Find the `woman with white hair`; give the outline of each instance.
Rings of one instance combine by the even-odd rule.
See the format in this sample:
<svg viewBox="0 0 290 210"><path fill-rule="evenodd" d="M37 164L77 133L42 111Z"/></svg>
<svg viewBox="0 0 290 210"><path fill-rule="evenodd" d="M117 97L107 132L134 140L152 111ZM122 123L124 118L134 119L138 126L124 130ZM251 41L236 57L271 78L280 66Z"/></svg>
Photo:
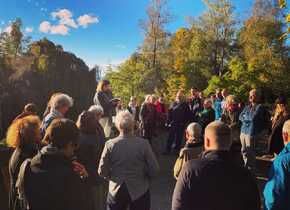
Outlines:
<svg viewBox="0 0 290 210"><path fill-rule="evenodd" d="M150 145L155 132L157 118L158 116L154 103L154 99L153 99L152 95L146 95L145 98L145 100L141 107L140 112L139 119L140 117L140 122L141 136L146 139L150 142Z"/></svg>
<svg viewBox="0 0 290 210"><path fill-rule="evenodd" d="M157 174L159 167L157 160L148 141L133 135L134 127L134 120L131 114L127 111L122 111L116 117L115 124L120 133L119 136L106 142L99 165L98 171L99 175L109 181L109 192L107 198L107 210L124 210L128 209L133 210L150 210L150 199L149 184L152 178Z"/></svg>
<svg viewBox="0 0 290 210"><path fill-rule="evenodd" d="M45 135L46 130L54 119L63 118L68 111L73 105L73 100L69 95L61 93L60 93L56 95L50 100L50 110L43 120L41 127L41 132L44 137L44 133Z"/></svg>

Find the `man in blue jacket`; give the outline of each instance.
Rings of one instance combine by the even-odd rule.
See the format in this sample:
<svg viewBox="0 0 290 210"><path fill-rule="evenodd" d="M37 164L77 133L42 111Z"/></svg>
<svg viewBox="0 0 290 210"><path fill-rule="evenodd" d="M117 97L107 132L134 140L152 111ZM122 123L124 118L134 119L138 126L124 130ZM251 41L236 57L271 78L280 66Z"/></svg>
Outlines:
<svg viewBox="0 0 290 210"><path fill-rule="evenodd" d="M261 92L256 89L250 90L249 99L250 104L245 107L239 116L239 120L242 122L240 138L242 147L241 146L241 151L243 158L246 169L247 168L253 172L255 171L255 144L257 143L258 139L263 138L265 132L267 127L267 120L268 112L264 106L260 102L261 96Z"/></svg>
<svg viewBox="0 0 290 210"><path fill-rule="evenodd" d="M265 210L286 210L290 209L290 119L284 123L283 130L283 138L285 147L277 157L274 161L269 175L269 179L265 186L264 193L265 202L264 204Z"/></svg>

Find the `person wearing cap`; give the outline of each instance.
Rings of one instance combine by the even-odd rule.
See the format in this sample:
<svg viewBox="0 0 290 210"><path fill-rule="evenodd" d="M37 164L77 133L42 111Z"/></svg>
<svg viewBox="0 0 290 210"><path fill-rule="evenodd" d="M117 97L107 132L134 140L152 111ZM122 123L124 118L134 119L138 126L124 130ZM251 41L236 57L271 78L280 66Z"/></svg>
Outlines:
<svg viewBox="0 0 290 210"><path fill-rule="evenodd" d="M287 104L287 98L283 96L281 96L276 100L275 105L275 109L273 113L271 131L271 133L269 137L268 146L268 151L271 156L276 155L280 153L284 147L282 132L282 128L285 121L289 119L290 115L289 114L289 110Z"/></svg>
<svg viewBox="0 0 290 210"><path fill-rule="evenodd" d="M85 194L84 185L85 180L88 175L85 169L77 170L75 164L72 159L79 144L79 131L76 125L73 121L66 119L55 119L48 128L46 134L48 141L48 145L42 148L39 153L28 162L26 166L22 165L24 169L19 178L19 183L24 183L23 196L27 201L30 210L88 210Z"/></svg>
<svg viewBox="0 0 290 210"><path fill-rule="evenodd" d="M99 105L103 108L104 112L103 116L100 120L100 124L101 124L104 130L106 139L107 138L109 138L111 134L112 124L112 118L115 111L115 109L118 104L119 100L115 98L113 98L113 95L111 90L110 83L108 80L101 80L98 84L94 98L94 103L95 105Z"/></svg>
<svg viewBox="0 0 290 210"><path fill-rule="evenodd" d="M260 197L258 188L255 179L249 171L233 162L230 149L232 143L231 132L230 128L227 125L220 121L214 121L207 126L205 130L204 141L204 151L199 159L195 159L187 161L180 172L174 191L172 201L172 210L192 210L196 209L217 210L260 210Z"/></svg>

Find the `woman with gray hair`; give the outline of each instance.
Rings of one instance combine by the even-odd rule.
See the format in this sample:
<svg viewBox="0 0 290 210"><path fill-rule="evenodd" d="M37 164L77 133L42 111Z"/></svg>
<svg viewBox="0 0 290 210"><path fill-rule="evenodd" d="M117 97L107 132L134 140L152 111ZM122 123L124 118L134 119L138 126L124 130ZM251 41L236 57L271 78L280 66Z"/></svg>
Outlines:
<svg viewBox="0 0 290 210"><path fill-rule="evenodd" d="M50 102L50 110L48 114L45 117L42 122L41 128L41 132L44 137L44 133L45 135L46 130L54 119L60 118L64 118L65 115L68 111L73 105L73 100L69 95L61 93L59 93L52 98Z"/></svg>
<svg viewBox="0 0 290 210"><path fill-rule="evenodd" d="M202 134L202 130L201 126L197 123L192 123L190 124L189 124L186 130L186 143L184 147L180 151L178 159L176 161L174 168L174 177L177 179L179 175L184 164L188 161L194 158L197 158L199 154L200 154L202 150L201 147L203 143L202 144L201 138Z"/></svg>
<svg viewBox="0 0 290 210"><path fill-rule="evenodd" d="M101 158L98 170L99 175L109 181L109 191L107 199L107 210L121 210L125 209L136 210L146 210L150 209L150 201L149 184L152 178L156 175L159 170L159 165L148 141L133 135L134 127L134 120L131 114L127 111L121 111L116 117L115 124L120 133L118 137L110 140L106 142Z"/></svg>

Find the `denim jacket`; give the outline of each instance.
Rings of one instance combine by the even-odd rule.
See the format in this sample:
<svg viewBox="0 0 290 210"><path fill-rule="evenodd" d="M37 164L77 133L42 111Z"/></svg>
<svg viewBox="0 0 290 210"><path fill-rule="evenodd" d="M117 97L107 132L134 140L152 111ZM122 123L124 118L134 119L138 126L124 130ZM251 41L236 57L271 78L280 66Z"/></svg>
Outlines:
<svg viewBox="0 0 290 210"><path fill-rule="evenodd" d="M243 133L247 135L254 136L258 134L265 129L266 129L267 120L267 111L265 107L263 105L259 104L258 103L253 109L251 105L246 106L241 113L239 117L239 119L242 123L241 129L241 133Z"/></svg>

